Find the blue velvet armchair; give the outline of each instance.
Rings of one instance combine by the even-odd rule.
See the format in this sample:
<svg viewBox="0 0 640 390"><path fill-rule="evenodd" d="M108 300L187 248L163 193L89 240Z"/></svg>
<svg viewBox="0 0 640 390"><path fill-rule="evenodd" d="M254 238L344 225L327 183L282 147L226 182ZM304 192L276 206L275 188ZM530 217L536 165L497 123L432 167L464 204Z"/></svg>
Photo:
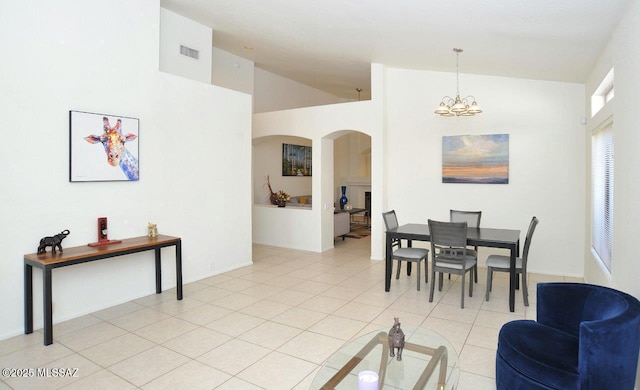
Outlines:
<svg viewBox="0 0 640 390"><path fill-rule="evenodd" d="M537 289L537 321L519 320L507 323L500 329L496 359L496 389L634 389L640 344L640 302L631 295L602 286L573 283L539 283Z"/></svg>

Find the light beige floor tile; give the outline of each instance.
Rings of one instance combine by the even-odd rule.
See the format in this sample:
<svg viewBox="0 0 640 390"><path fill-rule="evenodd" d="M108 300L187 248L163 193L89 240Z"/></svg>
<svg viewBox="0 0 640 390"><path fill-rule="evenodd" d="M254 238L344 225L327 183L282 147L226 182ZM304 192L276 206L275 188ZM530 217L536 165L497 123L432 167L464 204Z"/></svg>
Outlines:
<svg viewBox="0 0 640 390"><path fill-rule="evenodd" d="M102 389L123 389L121 390L135 389L135 386L109 371L105 369L101 370L88 376L83 376L78 380L64 387L64 390L78 390L95 389L93 390Z"/></svg>
<svg viewBox="0 0 640 390"><path fill-rule="evenodd" d="M127 332L123 329L106 322L103 322L96 324L61 337L54 337L54 344L56 341L75 351L79 351L109 340L122 335Z"/></svg>
<svg viewBox="0 0 640 390"><path fill-rule="evenodd" d="M321 365L317 365L319 366L315 369L293 388L293 390L306 390L314 388L317 388L312 386L315 378L317 374L320 370L322 367Z"/></svg>
<svg viewBox="0 0 640 390"><path fill-rule="evenodd" d="M0 357L16 351L30 347L30 346L41 345L43 344L43 334L39 332L34 332L30 334L24 334L16 336L0 341Z"/></svg>
<svg viewBox="0 0 640 390"><path fill-rule="evenodd" d="M254 272L248 273L241 276L238 278L251 281L257 283L263 283L274 278L279 277L275 273L262 270L257 270Z"/></svg>
<svg viewBox="0 0 640 390"><path fill-rule="evenodd" d="M120 336L80 351L81 355L103 367L107 367L138 354L155 346L154 343L139 336L129 333Z"/></svg>
<svg viewBox="0 0 640 390"><path fill-rule="evenodd" d="M31 377L14 378L10 378L6 381L8 385L15 389L61 388L76 381L85 376L88 376L100 370L101 368L87 359L76 354L70 354L52 362L50 362L42 366L38 366L40 373ZM37 368L31 365L27 367Z"/></svg>
<svg viewBox="0 0 640 390"><path fill-rule="evenodd" d="M215 388L226 381L231 378L231 376L207 365L196 361L191 361L163 375L142 387L144 389L155 390L168 389L166 390L181 389L188 389L192 390L202 389L202 390Z"/></svg>
<svg viewBox="0 0 640 390"><path fill-rule="evenodd" d="M152 309L157 310L169 315L173 316L196 307L204 304L204 302L193 299L187 298L182 299L184 300L170 300L164 301L156 305L149 307Z"/></svg>
<svg viewBox="0 0 640 390"><path fill-rule="evenodd" d="M472 328L468 338L466 344L483 348L497 350L498 337L499 329L491 328L475 324Z"/></svg>
<svg viewBox="0 0 640 390"><path fill-rule="evenodd" d="M328 289L332 287L332 285L327 283L312 281L314 280L306 280L301 283L295 286L291 287L293 290L297 291L306 292L312 294L319 294Z"/></svg>
<svg viewBox="0 0 640 390"><path fill-rule="evenodd" d="M439 334L450 342L459 355L462 350L464 344L467 339L472 328L472 324L465 323L442 319L429 316L423 323L421 327L431 330Z"/></svg>
<svg viewBox="0 0 640 390"><path fill-rule="evenodd" d="M318 333L343 340L349 340L354 336L368 324L365 322L332 315L329 315L309 328L309 330Z"/></svg>
<svg viewBox="0 0 640 390"><path fill-rule="evenodd" d="M217 284L216 287L225 289L231 291L235 292L239 292L243 290L253 286L258 283L247 280L241 279L236 279L228 280L228 281Z"/></svg>
<svg viewBox="0 0 640 390"><path fill-rule="evenodd" d="M4 381L0 380L0 390L11 390L11 389Z"/></svg>
<svg viewBox="0 0 640 390"><path fill-rule="evenodd" d="M462 308L458 305L451 305L440 303L430 312L429 317L434 317L472 324L473 324L479 312L479 308L470 308L468 307Z"/></svg>
<svg viewBox="0 0 640 390"><path fill-rule="evenodd" d="M112 372L139 387L186 363L189 359L186 357L162 346L157 346L153 348L114 365L109 368Z"/></svg>
<svg viewBox="0 0 640 390"><path fill-rule="evenodd" d="M91 315L86 315L56 324L54 324L53 329L54 339L71 333L74 333L82 329L104 322L98 318Z"/></svg>
<svg viewBox="0 0 640 390"><path fill-rule="evenodd" d="M290 288L299 284L308 279L303 279L291 276L290 277L290 273L285 275L281 275L269 280L263 283L268 285L275 286L283 288Z"/></svg>
<svg viewBox="0 0 640 390"><path fill-rule="evenodd" d="M298 291L288 290L284 290L269 297L269 300L293 306L299 305L303 303L314 297L315 295L302 292Z"/></svg>
<svg viewBox="0 0 640 390"><path fill-rule="evenodd" d="M113 324L128 331L133 331L158 322L170 317L169 315L156 310L145 308L132 313L121 316L110 321Z"/></svg>
<svg viewBox="0 0 640 390"><path fill-rule="evenodd" d="M343 299L339 299L322 296L317 296L310 299L299 305L301 307L306 309L313 310L325 313L330 314L337 310L344 305L350 301Z"/></svg>
<svg viewBox="0 0 640 390"><path fill-rule="evenodd" d="M248 306L240 310L240 312L249 315L265 319L266 320L270 319L284 312L292 307L292 306L284 304L277 302L266 300L264 300Z"/></svg>
<svg viewBox="0 0 640 390"><path fill-rule="evenodd" d="M478 375L495 379L495 367L496 349L488 349L465 344L465 345L459 357L461 371L466 371Z"/></svg>
<svg viewBox="0 0 640 390"><path fill-rule="evenodd" d="M423 323L427 316L426 314L417 314L410 312L403 312L392 307L385 310L377 317L371 322L376 324L383 328L390 327L394 324L394 318L398 317L401 323L405 326L411 326L416 327Z"/></svg>
<svg viewBox="0 0 640 390"><path fill-rule="evenodd" d="M188 332L193 330L198 326L191 323L174 317L170 317L143 328L137 329L134 333L148 340L158 343L163 343Z"/></svg>
<svg viewBox="0 0 640 390"><path fill-rule="evenodd" d="M232 312L231 310L214 305L209 304L205 304L194 308L178 314L174 317L199 325L204 325L229 314Z"/></svg>
<svg viewBox="0 0 640 390"><path fill-rule="evenodd" d="M277 323L268 321L245 333L238 338L269 349L276 349L300 333L302 333L300 329Z"/></svg>
<svg viewBox="0 0 640 390"><path fill-rule="evenodd" d="M213 301L211 304L235 311L240 310L257 302L259 302L264 298L260 297L250 296L245 294L239 293L235 293L233 294Z"/></svg>
<svg viewBox="0 0 640 390"><path fill-rule="evenodd" d="M272 318L271 321L290 326L305 330L327 316L327 314L320 312L306 309L299 307L292 307L292 308Z"/></svg>
<svg viewBox="0 0 640 390"><path fill-rule="evenodd" d="M164 346L193 359L209 351L230 340L231 337L209 329L200 327L181 335L162 344Z"/></svg>
<svg viewBox="0 0 640 390"><path fill-rule="evenodd" d="M340 348L344 344L344 340L339 339L311 332L303 332L281 346L278 351L289 355L295 357L318 364L321 364ZM315 346L312 348L309 346Z"/></svg>
<svg viewBox="0 0 640 390"><path fill-rule="evenodd" d="M237 375L241 379L266 389L291 389L301 381L311 372L316 368L316 365L300 359L284 354L277 352L272 352Z"/></svg>
<svg viewBox="0 0 640 390"><path fill-rule="evenodd" d="M281 292L285 290L283 287L274 285L260 283L243 290L242 291L243 294L260 298L268 298Z"/></svg>
<svg viewBox="0 0 640 390"><path fill-rule="evenodd" d="M361 295L362 291L361 289L346 287L338 286L334 286L322 292L321 295L333 298L344 299L349 301L354 299L360 295Z"/></svg>
<svg viewBox="0 0 640 390"><path fill-rule="evenodd" d="M208 365L231 375L235 375L245 369L271 352L269 349L238 339L233 339L226 343L195 359Z"/></svg>
<svg viewBox="0 0 640 390"><path fill-rule="evenodd" d="M266 321L260 318L237 312L233 312L233 313L214 321L204 326L210 329L233 337L236 337L254 328L264 322Z"/></svg>
<svg viewBox="0 0 640 390"><path fill-rule="evenodd" d="M142 297L133 301L134 302L148 307L157 305L165 301L172 300L176 300L176 294L168 291L166 291L160 294L153 294Z"/></svg>
<svg viewBox="0 0 640 390"><path fill-rule="evenodd" d="M499 329L507 322L524 318L524 314L510 313L501 313L481 310L478 314L474 324L495 329Z"/></svg>
<svg viewBox="0 0 640 390"><path fill-rule="evenodd" d="M262 388L249 383L245 381L239 379L233 376L232 378L225 382L221 385L215 388L218 390L262 390Z"/></svg>
<svg viewBox="0 0 640 390"><path fill-rule="evenodd" d="M228 281L234 278L225 274L218 274L220 275L215 275L208 278L203 279L198 282L205 284L206 284L210 286L214 286L220 283Z"/></svg>
<svg viewBox="0 0 640 390"><path fill-rule="evenodd" d="M373 320L381 314L386 309L381 307L364 304L357 302L349 302L341 307L333 313L335 315L349 318L365 322L369 322Z"/></svg>
<svg viewBox="0 0 640 390"><path fill-rule="evenodd" d="M122 304L111 307L92 313L92 315L105 321L108 321L121 316L140 310L144 308L144 306L133 302L127 302Z"/></svg>
<svg viewBox="0 0 640 390"><path fill-rule="evenodd" d="M35 345L18 350L0 357L0 368L32 368L39 367L73 353L74 352L62 344L55 342L48 346L44 346L41 344Z"/></svg>
<svg viewBox="0 0 640 390"><path fill-rule="evenodd" d="M337 285L348 279L350 277L347 275L332 273L322 272L320 271L310 270L308 271L317 273L317 275L309 279L312 281L322 283L324 284ZM334 266L328 265L323 267L331 268Z"/></svg>
<svg viewBox="0 0 640 390"><path fill-rule="evenodd" d="M355 302L376 306L379 306L384 308L389 307L397 302L398 296L385 292L380 286L380 285L361 293L361 294L352 300Z"/></svg>
<svg viewBox="0 0 640 390"><path fill-rule="evenodd" d="M207 287L190 294L189 293L189 298L204 302L209 303L227 296L233 294L233 292L228 290L211 286L212 287Z"/></svg>
<svg viewBox="0 0 640 390"><path fill-rule="evenodd" d="M457 388L461 390L469 389L478 390L496 390L495 379L471 373L472 372L460 371L460 377Z"/></svg>

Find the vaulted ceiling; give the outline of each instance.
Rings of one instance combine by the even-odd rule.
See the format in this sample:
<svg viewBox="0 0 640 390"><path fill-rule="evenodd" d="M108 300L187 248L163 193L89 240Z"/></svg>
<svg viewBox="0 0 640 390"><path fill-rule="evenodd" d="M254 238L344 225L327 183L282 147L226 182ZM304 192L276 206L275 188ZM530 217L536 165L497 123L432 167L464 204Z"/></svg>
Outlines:
<svg viewBox="0 0 640 390"><path fill-rule="evenodd" d="M162 0L163 7L213 29L213 46L255 62L257 67L341 97L358 98L357 88L363 88L362 98L370 95L370 63L381 63L393 67L455 72L456 66L454 47L465 49L460 55L460 74L466 73L583 83L631 0L468 0L446 1L413 0Z"/></svg>

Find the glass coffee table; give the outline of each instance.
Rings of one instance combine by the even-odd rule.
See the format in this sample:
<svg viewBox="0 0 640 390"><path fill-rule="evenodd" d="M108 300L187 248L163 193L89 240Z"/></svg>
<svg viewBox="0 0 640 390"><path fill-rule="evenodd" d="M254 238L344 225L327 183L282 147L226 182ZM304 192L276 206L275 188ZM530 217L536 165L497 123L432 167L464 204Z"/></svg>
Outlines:
<svg viewBox="0 0 640 390"><path fill-rule="evenodd" d="M311 389L358 389L358 373L369 370L379 374L379 389L430 389L447 390L456 388L459 378L459 368L458 357L453 347L444 337L435 332L425 328L402 327L405 337L405 343L401 362L390 356L388 340L388 330L380 330L363 335L347 343L329 358L314 378Z"/></svg>

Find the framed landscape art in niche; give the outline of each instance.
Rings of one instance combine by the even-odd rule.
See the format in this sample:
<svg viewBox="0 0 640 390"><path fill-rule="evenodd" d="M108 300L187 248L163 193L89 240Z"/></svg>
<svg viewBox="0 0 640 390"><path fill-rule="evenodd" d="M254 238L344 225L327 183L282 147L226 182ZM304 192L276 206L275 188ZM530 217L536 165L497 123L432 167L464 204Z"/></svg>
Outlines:
<svg viewBox="0 0 640 390"><path fill-rule="evenodd" d="M509 134L494 134L490 135L478 135L444 136L442 150L442 183L504 184L508 184L509 180Z"/></svg>
<svg viewBox="0 0 640 390"><path fill-rule="evenodd" d="M312 176L312 146L304 146L288 144L283 144L282 163L282 176Z"/></svg>
<svg viewBox="0 0 640 390"><path fill-rule="evenodd" d="M69 115L70 131L70 160L69 181L74 182L113 181L139 181L139 119L115 115L91 113L76 111L70 111Z"/></svg>

